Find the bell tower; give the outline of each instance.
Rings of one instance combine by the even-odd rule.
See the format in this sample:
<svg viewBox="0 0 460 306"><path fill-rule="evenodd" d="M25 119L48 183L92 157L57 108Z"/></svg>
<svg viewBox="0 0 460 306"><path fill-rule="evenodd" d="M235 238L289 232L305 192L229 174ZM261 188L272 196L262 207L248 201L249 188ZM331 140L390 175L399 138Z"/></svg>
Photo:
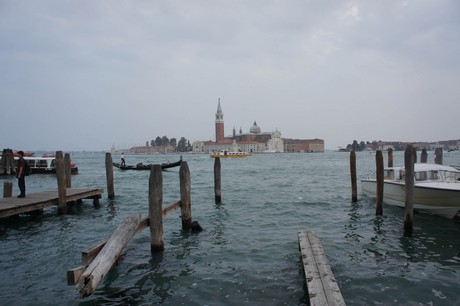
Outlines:
<svg viewBox="0 0 460 306"><path fill-rule="evenodd" d="M216 114L215 126L216 142L217 143L223 142L224 140L224 126L223 113L221 108L220 99L219 97L218 102L218 106Z"/></svg>

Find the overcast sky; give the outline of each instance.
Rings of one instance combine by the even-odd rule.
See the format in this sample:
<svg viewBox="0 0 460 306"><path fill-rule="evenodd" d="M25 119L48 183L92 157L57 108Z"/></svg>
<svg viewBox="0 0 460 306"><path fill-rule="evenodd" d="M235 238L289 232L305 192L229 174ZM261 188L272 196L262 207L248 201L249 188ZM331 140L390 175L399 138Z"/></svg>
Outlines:
<svg viewBox="0 0 460 306"><path fill-rule="evenodd" d="M247 132L255 120L264 132L279 130L284 138L323 139L328 150L354 141L434 141L460 138L460 0L353 1L264 0L148 1L128 1L0 0L0 99L1 103L0 148L31 150L109 150L113 144L117 149L144 144L160 135L175 138L185 137L190 141L215 139L214 122L219 97L223 109L226 135L231 135L233 127Z"/></svg>

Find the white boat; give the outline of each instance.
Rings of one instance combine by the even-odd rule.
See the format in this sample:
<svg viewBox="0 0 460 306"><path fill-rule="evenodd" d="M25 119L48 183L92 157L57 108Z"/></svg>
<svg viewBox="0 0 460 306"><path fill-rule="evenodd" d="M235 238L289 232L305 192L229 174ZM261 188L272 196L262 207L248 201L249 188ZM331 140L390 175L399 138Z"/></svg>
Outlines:
<svg viewBox="0 0 460 306"><path fill-rule="evenodd" d="M460 210L460 171L453 167L435 164L417 163L414 166L414 177L413 206L415 210L448 218L454 218ZM404 208L405 204L405 175L404 167L391 167L384 169L383 201L388 204ZM363 193L370 197L376 197L376 180L375 175L367 179L361 180Z"/></svg>
<svg viewBox="0 0 460 306"><path fill-rule="evenodd" d="M219 151L210 155L211 158L243 158L251 156L251 154L246 152L234 152L227 150L219 150Z"/></svg>
<svg viewBox="0 0 460 306"><path fill-rule="evenodd" d="M25 161L28 163L31 170L31 174L55 174L56 172L55 163L55 159L54 155L45 155L41 157L24 157ZM71 174L78 174L78 168L75 163L71 163ZM16 164L19 158L15 157Z"/></svg>

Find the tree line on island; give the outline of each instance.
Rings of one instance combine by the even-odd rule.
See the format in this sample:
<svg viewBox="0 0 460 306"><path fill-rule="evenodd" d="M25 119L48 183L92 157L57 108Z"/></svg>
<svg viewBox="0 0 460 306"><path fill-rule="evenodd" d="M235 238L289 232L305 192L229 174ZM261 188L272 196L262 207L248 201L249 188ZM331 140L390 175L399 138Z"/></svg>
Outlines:
<svg viewBox="0 0 460 306"><path fill-rule="evenodd" d="M162 137L158 136L156 138L151 140L150 142L146 140L146 147L169 148L174 148L175 153L176 152L187 152L192 151L192 146L189 141L185 137L181 137L177 143L177 138L173 138L169 139L166 135Z"/></svg>

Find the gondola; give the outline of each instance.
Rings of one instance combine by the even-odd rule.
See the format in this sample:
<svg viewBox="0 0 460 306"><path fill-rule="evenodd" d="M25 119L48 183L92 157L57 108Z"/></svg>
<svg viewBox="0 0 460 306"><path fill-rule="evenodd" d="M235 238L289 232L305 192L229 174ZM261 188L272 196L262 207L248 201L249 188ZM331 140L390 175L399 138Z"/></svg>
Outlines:
<svg viewBox="0 0 460 306"><path fill-rule="evenodd" d="M121 164L119 163L115 163L114 161L113 166L118 168L122 170L150 170L153 165L154 164L147 164L139 163L136 165L129 165L121 166ZM165 163L161 164L162 171L166 169L180 166L182 161L182 155L180 159L180 160L176 162L170 163Z"/></svg>

